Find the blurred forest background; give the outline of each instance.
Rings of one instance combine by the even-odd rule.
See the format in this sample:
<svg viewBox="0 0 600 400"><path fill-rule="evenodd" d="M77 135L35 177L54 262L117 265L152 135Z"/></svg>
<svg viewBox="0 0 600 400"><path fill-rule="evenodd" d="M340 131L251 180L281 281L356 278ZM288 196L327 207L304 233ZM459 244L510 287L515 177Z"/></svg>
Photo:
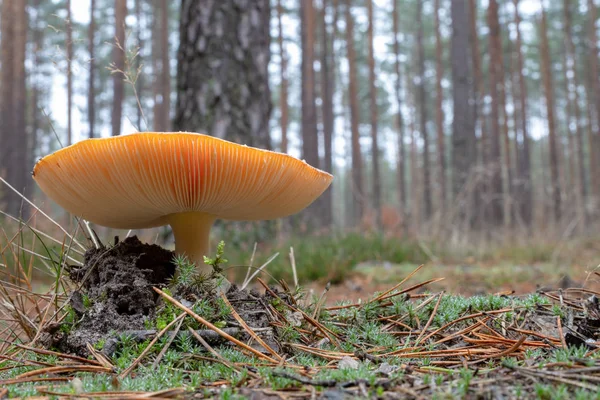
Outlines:
<svg viewBox="0 0 600 400"><path fill-rule="evenodd" d="M596 0L213 0L171 2L164 0L0 0L0 176L48 211L52 203L42 200L29 175L34 163L41 156L82 139L147 131L187 130L212 134L241 143L287 152L336 175L332 188L303 214L278 224L281 232L373 231L405 238L416 237L449 240L584 236L596 234L600 208L600 90ZM4 185L0 187L1 211L26 219L31 213L20 198Z"/></svg>

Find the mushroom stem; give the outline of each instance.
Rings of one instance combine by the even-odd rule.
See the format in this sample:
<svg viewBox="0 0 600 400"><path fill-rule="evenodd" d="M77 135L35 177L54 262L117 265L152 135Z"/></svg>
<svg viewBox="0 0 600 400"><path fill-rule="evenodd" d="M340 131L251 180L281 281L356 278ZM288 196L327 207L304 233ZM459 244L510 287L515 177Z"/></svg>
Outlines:
<svg viewBox="0 0 600 400"><path fill-rule="evenodd" d="M214 216L199 212L185 212L173 214L168 217L168 221L173 231L175 242L175 249L177 254L187 256L188 260L196 265L197 272L206 274L210 274L212 271L210 266L205 264L203 257L209 255L209 238L212 225L216 219Z"/></svg>

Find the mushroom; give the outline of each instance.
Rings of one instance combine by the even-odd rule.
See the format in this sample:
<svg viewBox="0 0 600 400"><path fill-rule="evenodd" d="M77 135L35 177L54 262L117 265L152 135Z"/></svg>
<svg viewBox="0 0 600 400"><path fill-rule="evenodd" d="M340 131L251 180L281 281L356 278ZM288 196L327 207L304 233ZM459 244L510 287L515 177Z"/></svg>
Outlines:
<svg viewBox="0 0 600 400"><path fill-rule="evenodd" d="M45 194L69 212L99 225L120 229L139 229L170 225L175 239L176 253L187 256L200 273L210 273L210 266L204 265L203 256L208 254L210 229L216 219L235 220L261 220L274 219L294 214L306 208L326 190L333 179L331 175L289 155L237 144L211 136L195 133L152 133L148 132L107 138L87 139L57 151L40 159L34 167L33 178Z"/></svg>

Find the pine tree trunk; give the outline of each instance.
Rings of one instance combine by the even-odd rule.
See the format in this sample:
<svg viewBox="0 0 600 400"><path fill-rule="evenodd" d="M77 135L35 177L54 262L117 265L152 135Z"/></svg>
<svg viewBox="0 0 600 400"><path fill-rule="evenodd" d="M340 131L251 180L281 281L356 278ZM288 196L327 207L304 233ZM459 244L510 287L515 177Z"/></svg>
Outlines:
<svg viewBox="0 0 600 400"><path fill-rule="evenodd" d="M540 64L542 76L544 93L546 101L547 120L548 124L549 146L551 181L551 194L553 201L553 210L555 221L559 222L561 218L561 196L559 180L559 165L554 111L555 113L554 94L552 82L551 64L547 34L547 22L546 11L542 8L540 24Z"/></svg>
<svg viewBox="0 0 600 400"><path fill-rule="evenodd" d="M73 91L72 66L73 56L72 22L71 21L71 0L66 0L67 19L66 20L66 46L67 68L66 72L67 78L67 88L66 86L67 94L67 140L66 144L67 146L72 144L72 123Z"/></svg>
<svg viewBox="0 0 600 400"><path fill-rule="evenodd" d="M581 213L585 213L585 208L587 193L585 162L583 139L583 128L581 122L582 118L580 106L578 69L576 67L576 56L572 28L572 16L570 8L570 1L564 0L563 5L564 26L567 63L567 70L571 70L571 75L569 81L569 88L567 95L572 104L573 115L574 119L575 140L575 150L573 156L576 160L576 176L577 208ZM582 218L584 225L586 219Z"/></svg>
<svg viewBox="0 0 600 400"><path fill-rule="evenodd" d="M3 0L0 12L0 23L2 39L0 45L0 93L2 97L0 101L0 138L2 145L0 149L0 174L16 189L21 192L25 192L30 181L29 174L32 166L27 165L30 159L26 126L26 87L25 56L28 25L25 0ZM27 219L28 213L27 208L21 209L21 198L11 191L2 189L5 209L11 215Z"/></svg>
<svg viewBox="0 0 600 400"><path fill-rule="evenodd" d="M588 0L588 9L587 13L588 21L588 35L589 73L589 82L591 86L589 90L588 102L592 108L592 114L595 114L595 120L592 126L595 126L589 139L590 149L590 170L592 193L596 205L600 200L600 158L598 154L600 147L600 140L597 139L600 137L600 83L598 79L600 73L599 68L597 37L596 27L597 11L594 0Z"/></svg>
<svg viewBox="0 0 600 400"><path fill-rule="evenodd" d="M125 21L127 13L127 0L115 0L115 38L116 42L113 48L113 66L116 70L125 72ZM124 79L122 72L113 73L113 99L111 115L112 136L117 136L121 134L123 100L124 98Z"/></svg>
<svg viewBox="0 0 600 400"><path fill-rule="evenodd" d="M289 115L288 104L288 88L287 67L288 57L284 46L283 33L282 16L284 11L280 0L277 0L278 32L278 41L280 60L280 110L281 140L280 151L284 153L288 153L288 139L287 135Z"/></svg>
<svg viewBox="0 0 600 400"><path fill-rule="evenodd" d="M40 70L41 62L40 52L43 47L43 39L44 35L42 26L43 17L38 14L33 21L32 31L33 35L32 67L30 79L31 103L29 107L29 119L31 122L30 136L28 142L28 157L27 166L33 166L37 160L36 153L38 149L38 136L40 128L40 119L39 115L40 103L40 96L42 85L41 77L42 71ZM34 0L32 6L37 10L41 5L41 0ZM31 199L31 193L25 193L27 197ZM29 191L33 188L33 185L28 185Z"/></svg>
<svg viewBox="0 0 600 400"><path fill-rule="evenodd" d="M136 20L136 44L139 53L135 59L135 66L136 70L139 70L143 64L141 52L143 48L144 44L142 37L142 33L145 28L144 24L142 24L142 0L135 0L134 4L134 8ZM144 74L140 72L135 82L135 88L138 99L144 99L145 96L144 91ZM143 110L139 105L136 109L136 127L138 131L142 131L143 115Z"/></svg>
<svg viewBox="0 0 600 400"><path fill-rule="evenodd" d="M427 112L427 103L425 85L425 67L423 37L423 0L417 0L417 13L416 17L417 29L417 53L418 77L417 94L418 98L417 102L419 111L419 128L423 141L423 216L426 221L431 217L432 211L431 183L430 174L429 147L429 139L427 131L427 123L428 119Z"/></svg>
<svg viewBox="0 0 600 400"><path fill-rule="evenodd" d="M453 192L455 200L466 186L468 179L476 160L476 145L474 111L475 102L471 102L471 97L474 92L470 82L471 74L469 59L469 28L466 4L463 0L452 0L451 5L452 28L451 49L452 84L453 106L452 141L453 167ZM461 219L466 218L472 205L469 200L460 206L459 213Z"/></svg>
<svg viewBox="0 0 600 400"><path fill-rule="evenodd" d="M444 130L443 92L442 86L443 72L443 57L442 40L440 30L440 22L439 18L440 0L435 0L434 5L434 26L435 34L436 64L436 119L437 141L438 173L439 196L440 212L444 215L447 203L446 174L445 139Z"/></svg>
<svg viewBox="0 0 600 400"><path fill-rule="evenodd" d="M10 163L11 146L14 139L13 136L15 132L14 125L15 123L13 110L14 106L12 94L13 88L13 76L14 76L12 59L15 49L14 45L15 41L14 22L13 13L15 0L3 0L0 4L0 66L0 113L0 143L7 144L0 146L0 176L10 180L9 173L12 169ZM8 210L14 198L11 192L2 187L0 193L4 204L0 204L0 208Z"/></svg>
<svg viewBox="0 0 600 400"><path fill-rule="evenodd" d="M474 85L473 117L475 132L480 131L480 136L479 143L475 143L475 160L473 160L478 166L480 171L484 171L486 167L489 157L489 133L485 116L482 112L483 100L485 96L485 91L481 63L481 56L477 26L477 5L476 0L469 0L469 29L471 44L471 64L473 69ZM486 203L489 196L490 189L488 179L482 179L481 172L473 176L476 180L476 184L474 192L474 203L477 219L473 221L482 227L488 218L487 214L488 208Z"/></svg>
<svg viewBox="0 0 600 400"><path fill-rule="evenodd" d="M161 72L159 77L161 98L162 99L161 110L162 131L171 131L171 126L170 115L171 103L170 99L171 95L171 79L170 68L169 45L169 28L168 23L169 13L167 0L161 0L160 26L161 54Z"/></svg>
<svg viewBox="0 0 600 400"><path fill-rule="evenodd" d="M324 1L321 16L322 33L321 38L321 69L322 103L324 150L324 170L331 173L333 172L333 141L334 125L333 96L335 88L334 59L334 49L335 29L329 35L326 19L328 1ZM333 224L332 211L332 190L329 189L324 192L321 200L322 206L322 226L329 227ZM337 4L332 4L333 8L333 17L332 26L336 26Z"/></svg>
<svg viewBox="0 0 600 400"><path fill-rule="evenodd" d="M490 221L494 225L500 225L504 220L502 199L504 199L502 175L501 170L502 164L500 138L501 134L500 129L500 109L499 82L502 78L499 67L501 47L499 47L500 41L500 31L498 13L498 5L496 0L489 0L488 16L490 59L489 75L491 103L491 125L489 146L490 150L489 159L487 165L488 172L490 175L490 194L489 205L490 211L489 213Z"/></svg>
<svg viewBox="0 0 600 400"><path fill-rule="evenodd" d="M502 198L503 212L503 220L505 228L509 228L512 223L512 214L511 209L513 180L512 178L509 130L506 94L506 75L504 67L504 53L502 41L502 35L500 31L500 24L498 20L498 35L493 39L496 40L495 47L497 51L496 57L497 61L496 69L497 68L496 82L498 94L499 112L501 119L501 133L503 145L502 148L502 156L503 194Z"/></svg>
<svg viewBox="0 0 600 400"><path fill-rule="evenodd" d="M256 147L271 148L268 123L271 107L268 80L269 47L270 41L269 29L270 9L268 0L258 0L248 3L247 7L237 7L237 0L224 0L218 2L183 0L181 9L180 40L177 70L177 102L173 130L200 132Z"/></svg>
<svg viewBox="0 0 600 400"><path fill-rule="evenodd" d="M352 185L351 190L354 201L354 220L352 225L355 226L360 223L363 216L364 208L364 204L362 156L360 147L359 134L359 118L358 95L357 83L356 56L354 45L354 23L350 8L351 6L351 0L346 0L345 5L346 31L346 37L347 57L349 76L349 84L348 93L350 105L351 123L352 163Z"/></svg>
<svg viewBox="0 0 600 400"><path fill-rule="evenodd" d="M377 230L380 231L383 229L381 210L381 184L380 169L378 135L378 124L377 95L375 82L376 80L375 70L374 49L373 18L373 0L367 0L368 28L367 27L368 45L369 86L370 100L370 119L371 127L373 175L372 189L373 191L373 207L375 215L375 225Z"/></svg>
<svg viewBox="0 0 600 400"><path fill-rule="evenodd" d="M88 110L89 138L93 138L95 135L95 70L96 66L95 53L95 35L96 25L95 18L96 0L90 0L90 20L88 28L88 41L89 63L88 97L87 99L88 105Z"/></svg>
<svg viewBox="0 0 600 400"><path fill-rule="evenodd" d="M533 204L532 191L531 169L529 137L527 122L528 115L527 110L527 87L525 77L523 72L524 68L524 64L522 46L522 40L520 27L521 19L518 9L519 0L513 0L515 12L516 47L517 67L517 74L519 85L519 102L518 107L520 114L521 148L518 168L519 174L518 195L520 216L525 224L529 227L532 221L533 212L532 202Z"/></svg>
<svg viewBox="0 0 600 400"><path fill-rule="evenodd" d="M402 79L400 58L399 27L399 19L398 0L393 0L393 31L394 39L393 44L395 60L395 72L396 76L395 93L397 106L398 110L397 114L398 144L397 175L398 195L399 201L400 213L402 220L403 233L406 234L408 225L407 216L407 208L406 173L405 169L406 163L406 158L404 124L404 120L402 112Z"/></svg>
<svg viewBox="0 0 600 400"><path fill-rule="evenodd" d="M317 28L313 0L301 0L300 6L301 20L301 47L302 51L301 70L301 115L302 137L302 157L309 164L316 167L320 167L319 148L319 141L317 125L316 92L315 94L316 82L316 78L314 69L315 53L315 32ZM323 207L322 199L318 199L307 211L307 216L312 224L320 224L321 220Z"/></svg>

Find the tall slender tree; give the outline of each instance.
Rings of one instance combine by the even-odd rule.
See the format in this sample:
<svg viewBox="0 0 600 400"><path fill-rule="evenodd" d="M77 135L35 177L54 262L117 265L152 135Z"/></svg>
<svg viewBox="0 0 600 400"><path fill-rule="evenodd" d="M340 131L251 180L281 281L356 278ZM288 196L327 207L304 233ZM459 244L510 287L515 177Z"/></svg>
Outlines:
<svg viewBox="0 0 600 400"><path fill-rule="evenodd" d="M588 0L587 5L587 24L588 38L587 43L589 59L588 63L588 82L590 85L587 98L591 116L596 118L590 118L589 121L591 129L589 138L590 154L590 171L592 194L597 203L600 199L600 157L597 152L600 148L600 115L600 83L597 77L600 76L598 55L597 32L596 24L597 20L597 9L593 0Z"/></svg>
<svg viewBox="0 0 600 400"><path fill-rule="evenodd" d="M554 92L552 80L550 53L547 32L547 17L545 9L542 6L539 29L540 41L540 63L546 107L546 117L548 125L550 166L551 178L551 194L553 202L553 211L554 217L557 222L561 220L561 194L559 180L559 161L555 122L555 109Z"/></svg>
<svg viewBox="0 0 600 400"><path fill-rule="evenodd" d="M301 18L301 46L302 50L301 71L302 80L301 91L301 100L302 150L302 157L311 165L318 167L320 163L319 150L319 140L317 126L317 118L315 86L315 72L314 68L315 56L315 43L316 15L313 0L301 0L300 6ZM322 210L322 201L320 198L310 209L310 217L313 223L319 223Z"/></svg>
<svg viewBox="0 0 600 400"><path fill-rule="evenodd" d="M407 225L407 192L405 175L406 155L405 143L404 120L402 110L403 105L402 98L402 81L400 51L399 26L399 8L398 6L399 0L392 0L393 4L392 14L393 24L393 45L395 60L394 64L396 77L395 88L396 103L398 109L397 113L398 147L397 152L398 156L397 161L397 175L398 195L403 229L406 234Z"/></svg>
<svg viewBox="0 0 600 400"><path fill-rule="evenodd" d="M496 82L498 97L498 104L501 129L501 135L503 144L502 149L503 194L502 198L503 210L503 217L504 225L508 228L511 224L511 220L512 214L511 210L513 182L512 178L511 157L511 153L507 104L507 99L506 74L504 66L504 51L502 35L500 31L500 22L498 17L498 34L494 36L497 65L495 65L496 69Z"/></svg>
<svg viewBox="0 0 600 400"><path fill-rule="evenodd" d="M472 85L470 63L468 62L470 45L468 17L468 10L463 0L451 0L452 29L451 48L452 83L453 107L452 140L453 168L453 192L455 198L459 195L465 186L476 159L476 146L474 112L475 103L471 98L475 94ZM471 205L468 201L461 204L460 211L461 218L466 218Z"/></svg>
<svg viewBox="0 0 600 400"><path fill-rule="evenodd" d="M362 159L359 136L359 116L357 78L356 63L356 55L354 43L354 20L351 11L351 0L345 0L346 37L347 57L349 76L349 83L348 92L350 108L351 126L352 168L352 196L354 199L354 210L353 214L354 218L354 225L358 224L362 218L364 210L363 174Z"/></svg>
<svg viewBox="0 0 600 400"><path fill-rule="evenodd" d="M280 60L280 114L281 138L280 151L284 153L288 153L288 139L287 135L289 115L288 102L288 89L287 66L288 58L284 42L282 18L284 12L281 0L277 0L278 37L278 41Z"/></svg>
<svg viewBox="0 0 600 400"><path fill-rule="evenodd" d="M321 87L322 109L324 155L323 167L325 171L333 173L333 143L334 121L333 98L335 87L334 58L334 52L335 28L329 32L327 20L327 13L328 5L332 8L331 12L332 20L331 24L333 28L337 22L337 0L331 3L324 0L321 15L321 50L320 54L321 72ZM333 224L332 205L332 190L327 190L322 196L321 202L323 206L321 220L323 226L329 227Z"/></svg>
<svg viewBox="0 0 600 400"><path fill-rule="evenodd" d="M427 123L428 119L427 112L427 103L425 83L425 59L423 39L423 0L417 0L417 13L416 17L417 29L416 46L417 44L417 66L418 72L417 89L419 117L419 128L423 141L423 213L426 220L432 215L432 203L429 154L429 139L427 131Z"/></svg>
<svg viewBox="0 0 600 400"><path fill-rule="evenodd" d="M575 142L576 148L573 156L576 160L577 164L576 169L577 169L576 188L578 201L577 202L577 207L580 212L585 212L585 206L587 195L585 160L583 141L583 128L581 122L582 118L580 104L578 71L576 67L576 56L573 39L572 20L571 3L567 0L563 0L563 17L565 38L566 56L566 72L566 76L568 84L567 96L569 101L572 105Z"/></svg>
<svg viewBox="0 0 600 400"><path fill-rule="evenodd" d="M28 154L28 141L26 127L26 81L25 60L28 24L25 0L3 0L0 11L0 26L2 38L0 42L0 92L1 96L0 101L0 138L2 145L0 149L0 174L19 191L25 192L29 183L28 177L30 168L26 162L31 159ZM6 204L6 211L15 216L27 217L27 209L21 210L21 198L11 191L7 191L3 200Z"/></svg>
<svg viewBox="0 0 600 400"><path fill-rule="evenodd" d="M503 183L501 169L502 162L501 158L500 131L500 110L501 104L498 90L499 82L502 77L499 68L501 48L499 19L498 14L498 5L496 0L490 0L489 3L487 16L489 31L490 65L489 70L489 74L491 105L491 126L489 140L489 159L487 164L487 168L490 175L490 189L489 218L493 224L498 224L504 221L503 212Z"/></svg>
<svg viewBox="0 0 600 400"><path fill-rule="evenodd" d="M90 0L90 21L88 27L88 42L89 64L88 93L87 102L88 106L87 111L88 112L89 138L93 138L95 135L95 72L96 65L95 54L95 43L96 21L95 15L96 5L96 0Z"/></svg>
<svg viewBox="0 0 600 400"><path fill-rule="evenodd" d="M4 0L0 5L0 96L0 130L0 143L11 143L14 132L14 125L13 112L14 106L12 94L13 76L14 76L12 59L14 51L14 44L15 38L13 13L15 0ZM0 148L0 176L10 179L8 175L10 164L9 160L10 152L10 147L3 144ZM3 200L9 205L14 198L11 193L2 193L5 195Z"/></svg>
<svg viewBox="0 0 600 400"><path fill-rule="evenodd" d="M517 186L520 216L526 225L530 226L532 219L532 213L533 205L531 171L529 136L527 121L528 112L527 107L527 85L524 73L524 60L522 46L522 38L520 25L521 19L518 8L519 4L519 0L513 0L516 37L515 42L516 47L515 50L516 57L519 99L518 108L520 115L520 120L521 124L520 129L521 133L519 163L517 170L519 171L519 182Z"/></svg>
<svg viewBox="0 0 600 400"><path fill-rule="evenodd" d="M483 113L483 102L485 95L485 87L481 64L481 54L479 42L478 27L477 21L478 13L476 0L469 0L469 34L471 45L471 64L473 72L474 87L473 102L473 119L477 139L477 132L479 132L479 141L475 144L476 152L476 162L480 171L484 171L489 158L489 131L486 117ZM473 197L479 201L474 202L477 206L476 212L477 218L472 221L481 227L487 218L488 207L486 202L490 191L489 182L485 179L481 179L481 173L475 175L476 179L476 184Z"/></svg>
<svg viewBox="0 0 600 400"><path fill-rule="evenodd" d="M368 30L367 28L368 43L369 86L370 102L370 119L371 127L373 175L373 207L375 215L375 224L378 230L382 230L381 199L381 184L378 136L378 118L377 101L376 78L375 69L373 15L373 0L366 0L367 5Z"/></svg>
<svg viewBox="0 0 600 400"><path fill-rule="evenodd" d="M111 115L112 136L120 135L122 124L122 112L124 96L124 87L123 72L125 72L125 23L127 12L127 0L115 0L114 8L115 16L115 43L113 49L113 67L117 72L113 73L113 95Z"/></svg>
<svg viewBox="0 0 600 400"><path fill-rule="evenodd" d="M158 131L170 131L170 95L171 91L170 78L169 52L168 39L168 2L165 0L158 0L154 2L154 16L156 29L152 30L152 60L155 79L153 87L153 95L154 99L153 112L154 129Z"/></svg>
<svg viewBox="0 0 600 400"><path fill-rule="evenodd" d="M446 208L446 201L447 196L446 191L446 158L444 126L443 95L442 81L443 79L443 47L440 29L440 20L439 16L440 4L440 0L434 0L434 20L436 59L436 105L435 109L436 113L437 147L438 167L439 203L441 212L444 213Z"/></svg>
<svg viewBox="0 0 600 400"><path fill-rule="evenodd" d="M140 70L143 64L142 51L144 44L142 33L146 28L143 22L143 15L142 4L143 0L134 0L134 8L136 23L136 27L135 31L136 37L136 45L138 49L138 53L135 59L135 66L136 70ZM143 99L145 97L144 88L144 75L140 73L135 82L136 93L139 99ZM141 106L137 106L136 109L136 128L141 131L142 130L143 114L143 110Z"/></svg>
<svg viewBox="0 0 600 400"><path fill-rule="evenodd" d="M73 97L73 79L72 72L73 50L72 24L71 17L71 0L66 0L67 19L66 20L66 49L67 67L66 72L67 84L66 83L67 94L67 145L72 145L72 119Z"/></svg>

